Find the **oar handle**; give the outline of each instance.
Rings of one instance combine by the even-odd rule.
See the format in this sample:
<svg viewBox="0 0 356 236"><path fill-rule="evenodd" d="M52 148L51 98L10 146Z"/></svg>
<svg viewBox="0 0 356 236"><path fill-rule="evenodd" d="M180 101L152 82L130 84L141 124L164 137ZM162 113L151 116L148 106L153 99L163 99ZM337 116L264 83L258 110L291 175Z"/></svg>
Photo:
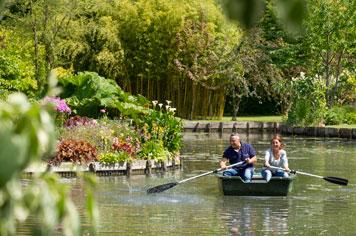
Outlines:
<svg viewBox="0 0 356 236"><path fill-rule="evenodd" d="M293 174L299 174L309 176L323 179L325 177L321 176L312 174L300 171L293 170L287 171L286 169L279 167L271 166L267 168L282 170Z"/></svg>
<svg viewBox="0 0 356 236"><path fill-rule="evenodd" d="M182 180L177 183L181 183L189 181L193 179L194 179L208 175L214 173L216 173L223 170L231 168L237 166L241 165L246 162L243 161L241 162L235 163L231 165L224 167L226 168L221 168L207 172L199 175L195 176L185 179Z"/></svg>
<svg viewBox="0 0 356 236"><path fill-rule="evenodd" d="M332 183L346 186L348 184L348 180L343 178L335 177L330 177L332 176L326 177L325 177L317 175L304 172L300 171L291 170L287 172L297 174L306 175L307 176L319 178L327 181ZM267 168L277 169L285 171L288 171L283 168L272 166L271 166Z"/></svg>
<svg viewBox="0 0 356 236"><path fill-rule="evenodd" d="M245 161L240 161L242 162L235 163L225 167L226 168L220 168L213 171L213 173L216 173L223 170L232 168L233 167L241 165L245 163Z"/></svg>

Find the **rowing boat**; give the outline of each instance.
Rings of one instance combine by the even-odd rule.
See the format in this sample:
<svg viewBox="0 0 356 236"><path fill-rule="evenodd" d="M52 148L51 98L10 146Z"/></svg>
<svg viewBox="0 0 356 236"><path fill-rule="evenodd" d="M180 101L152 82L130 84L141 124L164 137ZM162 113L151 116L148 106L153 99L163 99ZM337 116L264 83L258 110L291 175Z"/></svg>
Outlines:
<svg viewBox="0 0 356 236"><path fill-rule="evenodd" d="M260 173L255 173L250 183L246 183L240 176L224 176L220 173L216 174L216 176L219 180L219 184L222 191L225 195L248 196L287 196L292 189L292 183L296 175L292 174L288 177L279 177L273 176L269 182L263 179Z"/></svg>

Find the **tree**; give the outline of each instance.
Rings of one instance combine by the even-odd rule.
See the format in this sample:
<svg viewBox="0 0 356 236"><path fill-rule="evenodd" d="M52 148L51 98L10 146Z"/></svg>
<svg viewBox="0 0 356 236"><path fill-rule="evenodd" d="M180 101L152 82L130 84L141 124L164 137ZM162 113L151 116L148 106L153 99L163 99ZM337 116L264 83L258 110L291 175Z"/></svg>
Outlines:
<svg viewBox="0 0 356 236"><path fill-rule="evenodd" d="M21 32L24 41L32 40L32 53L34 69L34 76L37 81L39 92L41 95L45 94L48 88L46 77L53 68L56 67L56 58L55 47L58 43L59 35L65 32L68 34L66 27L69 21L75 13L76 5L76 1L68 1L64 0L58 1L48 0L32 1L34 0L18 1L8 0L3 23L2 24L8 28L17 32Z"/></svg>
<svg viewBox="0 0 356 236"><path fill-rule="evenodd" d="M333 106L337 98L338 91L340 88L340 79L344 72L355 73L355 49L356 44L355 40L356 36L356 2L349 0L338 0L334 1L330 0L308 1L308 16L305 22L306 30L306 38L305 42L309 58L309 70L314 73L322 76L326 87L326 94L327 104L329 108Z"/></svg>
<svg viewBox="0 0 356 236"><path fill-rule="evenodd" d="M25 41L18 32L11 30L4 29L0 31L0 98L4 99L12 92L20 91L24 93L30 97L34 97L38 88L37 82L34 78L34 73L33 66L31 62L31 50L29 47L31 44L31 40ZM23 47L19 47L20 44Z"/></svg>

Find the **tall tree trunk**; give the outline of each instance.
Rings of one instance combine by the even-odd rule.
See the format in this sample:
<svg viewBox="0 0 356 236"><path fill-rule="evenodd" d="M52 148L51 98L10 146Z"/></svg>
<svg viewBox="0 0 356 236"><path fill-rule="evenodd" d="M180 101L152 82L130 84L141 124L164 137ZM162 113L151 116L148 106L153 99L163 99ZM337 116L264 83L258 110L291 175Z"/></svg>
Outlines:
<svg viewBox="0 0 356 236"><path fill-rule="evenodd" d="M42 84L41 78L40 75L40 60L38 40L37 24L37 20L36 16L33 12L33 1L31 0L30 3L30 13L32 18L32 22L31 23L33 35L34 49L34 58L33 58L35 70L35 79L36 79L38 83L38 87L41 88Z"/></svg>
<svg viewBox="0 0 356 236"><path fill-rule="evenodd" d="M343 48L342 52L338 54L337 61L335 76L336 82L335 80L335 84L331 92L331 102L330 100L331 108L334 104L334 96L337 92L339 84L339 80L342 69L342 65L341 62L345 49Z"/></svg>
<svg viewBox="0 0 356 236"><path fill-rule="evenodd" d="M240 101L241 103L241 98L235 98L233 101L232 108L233 106L233 109L232 120L235 121L237 120L237 114L239 109Z"/></svg>

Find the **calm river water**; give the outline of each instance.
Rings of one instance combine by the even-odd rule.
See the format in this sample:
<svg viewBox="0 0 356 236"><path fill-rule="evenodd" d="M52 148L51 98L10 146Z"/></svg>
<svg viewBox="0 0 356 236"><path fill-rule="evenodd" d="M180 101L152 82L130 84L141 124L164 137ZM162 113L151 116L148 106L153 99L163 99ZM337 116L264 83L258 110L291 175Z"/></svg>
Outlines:
<svg viewBox="0 0 356 236"><path fill-rule="evenodd" d="M218 168L218 161L228 144L229 134L222 134L184 133L184 143L181 153L184 167L180 170L169 171L164 174L141 175L109 177L98 177L96 199L100 214L100 222L98 230L99 235L207 235L356 235L356 140L295 137L284 137L290 168L318 175L341 177L349 179L349 185L345 187L329 183L321 179L299 175L293 183L293 189L287 197L251 197L223 196L218 187L218 180L213 176L207 176L180 184L162 193L154 195L146 195L146 188L190 177ZM247 141L253 144L258 153L258 157L262 158L265 150L269 147L271 134L252 134L241 136L242 141ZM83 204L81 184L75 179L65 179L63 180L74 187L73 197L77 204ZM263 162L259 160L258 167Z"/></svg>

